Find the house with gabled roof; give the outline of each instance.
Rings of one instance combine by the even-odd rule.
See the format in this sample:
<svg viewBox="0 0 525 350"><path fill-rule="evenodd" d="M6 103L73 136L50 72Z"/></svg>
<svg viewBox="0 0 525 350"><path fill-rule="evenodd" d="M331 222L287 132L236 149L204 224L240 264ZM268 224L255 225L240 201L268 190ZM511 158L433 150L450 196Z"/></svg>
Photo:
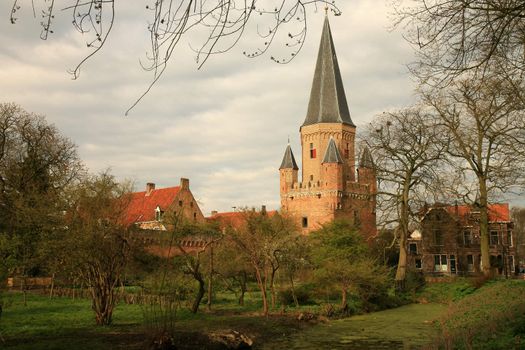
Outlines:
<svg viewBox="0 0 525 350"><path fill-rule="evenodd" d="M173 187L161 188L157 189L154 183L147 183L145 191L131 193L131 199L126 214L126 220L127 224L132 225L139 229L152 230L166 230L164 218L168 213L179 213L181 219L190 222L201 223L205 221L203 214L189 187L189 180L181 177L179 186Z"/></svg>
<svg viewBox="0 0 525 350"><path fill-rule="evenodd" d="M407 242L408 264L414 269L420 271L426 275L471 275L480 274L482 270L481 261L480 229L479 224L480 212L476 205L442 205L439 204L422 208L420 227L412 233ZM489 249L491 264L495 274L511 276L518 272L517 267L518 259L509 207L508 203L490 204L488 208L489 228Z"/></svg>

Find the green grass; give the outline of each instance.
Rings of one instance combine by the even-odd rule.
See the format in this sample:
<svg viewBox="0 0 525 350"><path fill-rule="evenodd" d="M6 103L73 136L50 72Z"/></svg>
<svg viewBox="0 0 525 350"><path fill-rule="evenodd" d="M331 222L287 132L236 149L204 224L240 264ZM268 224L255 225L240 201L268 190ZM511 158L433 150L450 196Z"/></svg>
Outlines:
<svg viewBox="0 0 525 350"><path fill-rule="evenodd" d="M136 305L118 305L114 313L112 327L96 327L90 301L84 299L54 298L50 299L46 296L27 294L27 306L24 306L22 293L6 293L4 297L4 307L2 316L0 320L0 331L5 341L4 347L8 349L32 349L65 348L86 349L109 348L115 339L129 334L131 330L142 324L142 309Z"/></svg>
<svg viewBox="0 0 525 350"><path fill-rule="evenodd" d="M456 302L473 293L477 290L467 278L460 278L452 282L433 283L425 286L422 291L418 293L417 298L422 301L447 304L452 302Z"/></svg>
<svg viewBox="0 0 525 350"><path fill-rule="evenodd" d="M467 348L482 349L525 349L525 281L511 280L504 281L493 281L486 284L475 292L449 306L446 315L441 319L442 333L440 337L440 342L448 341L459 349Z"/></svg>

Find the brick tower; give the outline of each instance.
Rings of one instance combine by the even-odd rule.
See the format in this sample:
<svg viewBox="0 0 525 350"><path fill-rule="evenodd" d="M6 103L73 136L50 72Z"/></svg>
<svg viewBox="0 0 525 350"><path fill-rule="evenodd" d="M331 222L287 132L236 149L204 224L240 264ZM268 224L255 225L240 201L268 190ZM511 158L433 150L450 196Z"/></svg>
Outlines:
<svg viewBox="0 0 525 350"><path fill-rule="evenodd" d="M373 159L368 149L364 149L361 155L356 180L355 147L355 138L356 128L351 119L329 24L328 17L325 18L306 118L300 129L302 152L302 182L298 181L298 168L291 147L287 146L280 168L280 192L282 209L296 217L304 233L317 229L323 224L338 218L347 218L359 227L365 237L375 236L376 231L375 212L377 187Z"/></svg>

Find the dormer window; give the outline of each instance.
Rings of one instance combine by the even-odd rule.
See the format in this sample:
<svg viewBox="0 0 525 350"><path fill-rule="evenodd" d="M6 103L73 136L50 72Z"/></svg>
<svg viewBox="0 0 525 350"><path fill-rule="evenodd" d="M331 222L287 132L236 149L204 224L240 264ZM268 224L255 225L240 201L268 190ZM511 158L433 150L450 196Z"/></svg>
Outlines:
<svg viewBox="0 0 525 350"><path fill-rule="evenodd" d="M316 158L316 149L314 148L314 144L312 143L310 143L310 158L312 159Z"/></svg>
<svg viewBox="0 0 525 350"><path fill-rule="evenodd" d="M163 217L164 211L163 212L159 206L158 205L155 209L155 220L157 221L161 221Z"/></svg>

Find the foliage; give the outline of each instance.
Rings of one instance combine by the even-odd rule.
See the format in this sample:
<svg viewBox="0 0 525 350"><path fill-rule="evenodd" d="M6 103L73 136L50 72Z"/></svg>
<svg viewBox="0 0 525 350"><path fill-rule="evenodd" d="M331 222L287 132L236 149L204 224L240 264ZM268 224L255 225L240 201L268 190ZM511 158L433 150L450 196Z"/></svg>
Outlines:
<svg viewBox="0 0 525 350"><path fill-rule="evenodd" d="M342 295L341 306L342 310L348 308L348 293L355 293L362 302L367 303L369 299L385 291L388 281L388 269L381 265L368 256L368 249L362 237L349 222L337 220L329 224L324 225L321 229L312 233L311 235L315 249L313 259L316 268L315 272L318 283L325 288L336 288L340 290Z"/></svg>
<svg viewBox="0 0 525 350"><path fill-rule="evenodd" d="M282 215L278 213L271 215L265 212L259 212L247 210L243 213L244 217L244 222L242 226L234 228L230 227L226 235L238 248L238 254L241 254L250 264L255 273L263 304L263 312L266 316L269 311L269 306L267 294L267 289L270 289L271 294L272 308L276 303L275 278L276 274L281 266L283 250L298 232L297 227L291 218Z"/></svg>
<svg viewBox="0 0 525 350"><path fill-rule="evenodd" d="M83 281L90 289L92 297L92 307L95 313L95 320L98 325L107 325L111 323L113 310L117 302L116 289L121 281L122 276L130 257L131 245L125 221L125 214L130 198L130 186L116 182L113 176L107 173L85 179L71 195L71 209L67 215L67 227L62 238L54 242L56 250L61 252L61 259L65 262L65 266ZM68 248L77 247L73 250Z"/></svg>
<svg viewBox="0 0 525 350"><path fill-rule="evenodd" d="M525 281L501 281L489 283L475 292L450 305L448 311L440 321L442 329L441 342L449 346L461 349L480 349L513 348L522 345L521 340L525 334L524 326L525 322Z"/></svg>
<svg viewBox="0 0 525 350"><path fill-rule="evenodd" d="M53 126L47 123L44 117L27 112L17 105L2 103L0 107L0 262L0 268L9 274L16 272L23 276L39 274L52 259L48 259L52 255L46 250L41 250L42 243L58 234L59 228L64 226L64 212L67 208L66 194L68 189L83 173L83 168L76 151L76 146Z"/></svg>

